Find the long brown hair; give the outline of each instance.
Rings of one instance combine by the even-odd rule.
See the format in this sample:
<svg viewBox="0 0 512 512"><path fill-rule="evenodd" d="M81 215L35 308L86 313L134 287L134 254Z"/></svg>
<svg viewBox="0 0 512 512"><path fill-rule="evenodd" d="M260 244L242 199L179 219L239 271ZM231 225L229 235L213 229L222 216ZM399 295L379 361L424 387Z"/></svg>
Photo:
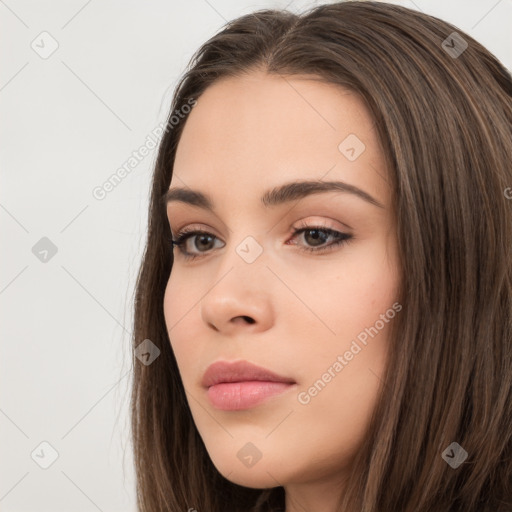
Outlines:
<svg viewBox="0 0 512 512"><path fill-rule="evenodd" d="M139 509L144 512L182 511L215 512L284 509L284 488L261 490L242 487L227 480L213 466L191 415L164 321L163 296L173 263L167 219L161 198L170 186L176 149L186 120L174 120L175 111L194 103L215 80L263 69L269 74L314 76L357 92L365 101L374 118L390 173L399 249L401 278L399 302L404 306L392 325L389 362L378 402L340 505L340 510L368 512L483 512L512 511L512 256L512 115L512 80L508 71L489 51L459 28L434 17L388 3L350 1L316 7L299 15L280 10L260 10L230 22L196 52L174 95L166 131L162 139L155 167L150 201L147 242L136 286L133 346L149 338L162 353L150 366L133 359L132 426ZM446 462L453 454L454 442L467 452L467 458L457 468Z"/></svg>

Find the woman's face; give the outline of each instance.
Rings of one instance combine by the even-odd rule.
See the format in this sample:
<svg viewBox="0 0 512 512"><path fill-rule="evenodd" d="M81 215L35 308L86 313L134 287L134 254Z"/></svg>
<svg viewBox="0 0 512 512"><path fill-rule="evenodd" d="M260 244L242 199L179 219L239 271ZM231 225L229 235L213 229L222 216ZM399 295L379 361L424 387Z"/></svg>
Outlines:
<svg viewBox="0 0 512 512"><path fill-rule="evenodd" d="M244 486L259 488L333 482L345 476L362 440L380 388L387 355L389 326L401 307L395 302L398 283L396 229L391 210L387 171L371 117L360 97L339 87L303 77L284 77L255 72L242 78L223 79L208 88L188 116L177 150L170 190L182 188L207 197L211 208L188 193L168 202L167 211L174 241L183 229L208 233L190 235L174 253L174 262L164 299L165 320L193 419L215 466L228 480ZM234 383L205 387L201 381L208 367L217 361L234 362L247 361L287 378L291 383L254 382L254 375L233 374ZM302 181L322 185L297 187ZM182 250L196 257L188 260Z"/></svg>

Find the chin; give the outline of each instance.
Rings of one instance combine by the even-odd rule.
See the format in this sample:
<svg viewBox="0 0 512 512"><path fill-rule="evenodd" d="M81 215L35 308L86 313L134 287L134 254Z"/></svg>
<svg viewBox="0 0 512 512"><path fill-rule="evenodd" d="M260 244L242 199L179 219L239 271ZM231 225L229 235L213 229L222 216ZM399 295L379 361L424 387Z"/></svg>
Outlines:
<svg viewBox="0 0 512 512"><path fill-rule="evenodd" d="M284 478L283 469L279 463L274 464L271 460L264 460L264 455L257 462L249 463L251 462L243 463L244 458L243 453L239 455L230 453L211 458L212 462L221 475L232 483L246 487L258 489L271 488L281 485Z"/></svg>
<svg viewBox="0 0 512 512"><path fill-rule="evenodd" d="M221 472L222 476L231 482L235 484L249 488L259 489L272 488L282 484L278 483L282 480L270 470L268 474L263 467L256 471L255 468L238 468L227 473Z"/></svg>

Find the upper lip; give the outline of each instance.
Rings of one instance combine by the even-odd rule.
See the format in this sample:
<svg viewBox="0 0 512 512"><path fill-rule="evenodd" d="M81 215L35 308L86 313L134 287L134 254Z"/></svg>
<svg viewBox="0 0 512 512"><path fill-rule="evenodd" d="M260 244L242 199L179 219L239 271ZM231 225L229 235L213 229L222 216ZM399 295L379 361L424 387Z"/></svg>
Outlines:
<svg viewBox="0 0 512 512"><path fill-rule="evenodd" d="M219 383L228 382L257 381L270 381L277 382L296 383L293 379L279 375L265 368L253 364L247 361L230 362L224 361L219 361L210 365L203 376L202 383L203 387L209 387Z"/></svg>

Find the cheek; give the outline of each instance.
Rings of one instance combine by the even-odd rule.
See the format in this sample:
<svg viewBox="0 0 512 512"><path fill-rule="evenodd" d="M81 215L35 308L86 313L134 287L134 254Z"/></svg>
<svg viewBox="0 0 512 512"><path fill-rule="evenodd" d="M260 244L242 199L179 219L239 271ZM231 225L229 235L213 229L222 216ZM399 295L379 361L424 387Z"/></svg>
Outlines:
<svg viewBox="0 0 512 512"><path fill-rule="evenodd" d="M164 316L169 339L173 351L182 377L186 381L188 381L188 374L191 368L194 368L193 362L196 361L201 348L199 344L190 342L189 340L200 339L200 323L196 321L190 321L195 313L195 308L199 308L199 302L201 295L194 284L192 283L192 279L187 279L186 284L182 278L176 279L172 273L165 291L163 303Z"/></svg>
<svg viewBox="0 0 512 512"><path fill-rule="evenodd" d="M377 239L372 243L364 244L364 250L355 246L348 248L339 259L326 260L322 265L310 265L294 275L287 273L287 281L303 304L298 301L290 301L287 309L292 312L296 322L308 324L319 333L328 345L331 339L339 350L344 340L349 340L380 319L396 300L399 279L394 253L388 254L384 241ZM305 304L310 311L306 311Z"/></svg>
<svg viewBox="0 0 512 512"><path fill-rule="evenodd" d="M362 255L346 266L328 280L307 280L311 284L308 295L312 309L316 308L318 315L334 333L328 331L319 321L310 323L310 328L301 329L302 336L298 337L297 351L301 353L302 367L307 369L303 374L301 389L302 394L297 419L302 426L300 430L314 432L309 455L314 458L320 453L325 453L325 460L334 466L353 457L362 441L377 399L389 351L389 328L398 313L392 307L396 299L397 283L398 276L392 265L387 265L381 254L375 253L367 257ZM311 343L311 339L316 339L317 343ZM288 435L294 435L291 429Z"/></svg>
<svg viewBox="0 0 512 512"><path fill-rule="evenodd" d="M185 289L180 287L180 283L175 281L176 280L172 271L165 290L163 303L164 315L167 329L170 337L172 332L174 331L182 314L181 308L183 307L183 300L177 300L185 294Z"/></svg>

